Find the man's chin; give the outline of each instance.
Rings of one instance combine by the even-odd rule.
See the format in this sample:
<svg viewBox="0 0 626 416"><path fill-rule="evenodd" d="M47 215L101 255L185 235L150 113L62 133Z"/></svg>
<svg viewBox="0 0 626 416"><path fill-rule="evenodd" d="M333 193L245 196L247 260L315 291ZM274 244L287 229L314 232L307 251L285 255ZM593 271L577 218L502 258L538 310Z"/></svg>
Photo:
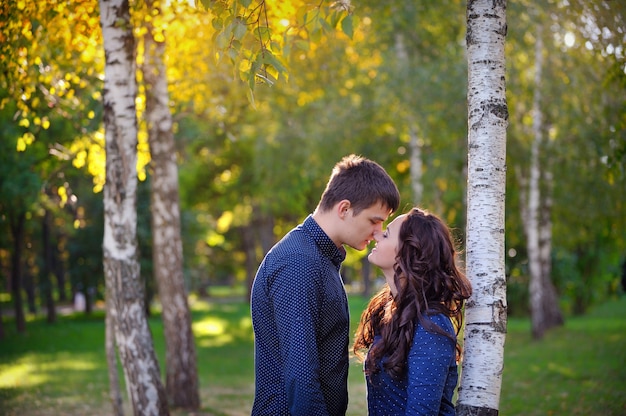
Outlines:
<svg viewBox="0 0 626 416"><path fill-rule="evenodd" d="M364 242L357 246L350 246L356 250L361 251L362 251L367 248L368 244L369 243Z"/></svg>

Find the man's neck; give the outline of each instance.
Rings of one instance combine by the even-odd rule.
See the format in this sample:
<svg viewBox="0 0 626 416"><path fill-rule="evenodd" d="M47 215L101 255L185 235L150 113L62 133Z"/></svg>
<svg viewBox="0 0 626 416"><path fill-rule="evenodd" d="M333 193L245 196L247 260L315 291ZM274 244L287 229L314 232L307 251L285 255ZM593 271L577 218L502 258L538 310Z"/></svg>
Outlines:
<svg viewBox="0 0 626 416"><path fill-rule="evenodd" d="M317 208L312 215L313 219L318 225L339 248L343 248L343 244L340 237L337 232L338 226L336 223L336 217L334 217L332 211L328 211L322 212Z"/></svg>

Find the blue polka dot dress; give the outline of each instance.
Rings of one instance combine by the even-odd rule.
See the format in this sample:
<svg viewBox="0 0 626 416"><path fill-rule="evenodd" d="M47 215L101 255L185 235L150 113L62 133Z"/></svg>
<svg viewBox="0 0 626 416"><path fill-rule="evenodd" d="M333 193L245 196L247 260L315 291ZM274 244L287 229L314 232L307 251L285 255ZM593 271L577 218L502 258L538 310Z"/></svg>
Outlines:
<svg viewBox="0 0 626 416"><path fill-rule="evenodd" d="M455 416L455 411L452 399L458 379L455 344L450 338L440 334L435 334L427 331L419 324L415 332L412 345L407 358L407 369L405 377L400 380L394 379L382 369L377 373L366 377L368 410L370 416L420 415L447 416ZM442 314L426 317L452 335L456 334L449 318ZM376 336L373 343L380 341L380 336Z"/></svg>

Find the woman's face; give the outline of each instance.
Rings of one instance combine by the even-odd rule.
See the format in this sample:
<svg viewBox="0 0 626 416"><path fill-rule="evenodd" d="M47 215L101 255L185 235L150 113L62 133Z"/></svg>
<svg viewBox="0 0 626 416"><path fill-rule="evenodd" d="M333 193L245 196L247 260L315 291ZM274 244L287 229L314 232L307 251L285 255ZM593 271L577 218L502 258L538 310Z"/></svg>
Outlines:
<svg viewBox="0 0 626 416"><path fill-rule="evenodd" d="M393 277L394 273L393 268L399 245L399 233L402 222L406 220L406 213L394 219L387 227L384 231L379 231L373 234L376 244L372 250L368 257L369 262L379 267L383 272L393 295L397 294Z"/></svg>

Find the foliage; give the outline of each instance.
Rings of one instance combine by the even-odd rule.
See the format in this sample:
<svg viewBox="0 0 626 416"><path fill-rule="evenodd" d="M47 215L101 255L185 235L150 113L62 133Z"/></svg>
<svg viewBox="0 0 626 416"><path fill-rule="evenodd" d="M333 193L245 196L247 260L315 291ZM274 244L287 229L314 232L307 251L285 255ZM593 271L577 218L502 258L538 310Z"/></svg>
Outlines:
<svg viewBox="0 0 626 416"><path fill-rule="evenodd" d="M513 280L524 280L526 260L521 220L520 195L524 178L528 177L532 119L531 109L534 73L533 55L537 24L543 25L546 63L542 81L542 89L546 144L542 150L542 165L554 177L552 218L553 226L553 276L566 308L582 313L595 302L614 292L612 280L618 278L614 272L626 250L624 205L620 196L626 189L626 174L623 163L616 162L620 157L617 143L624 143L624 95L609 92L623 91L626 65L626 56L621 48L614 46L624 39L626 29L623 20L608 18L607 9L619 16L625 11L614 2L602 2L601 7L588 8L585 2L575 2L576 7L567 7L559 2L547 2L540 5L530 2L512 4L509 12L518 17L509 20L509 33L507 44L510 65L507 84L511 115L508 149L507 208L507 242L509 270ZM594 189L592 193L580 191Z"/></svg>
<svg viewBox="0 0 626 416"><path fill-rule="evenodd" d="M216 54L218 59L225 57L230 60L233 67L243 81L247 82L250 90L254 90L256 84L260 82L274 85L280 76L287 77L288 69L281 61L280 57L289 55L292 48L307 50L311 48L311 43L317 43L326 35L340 27L348 36L352 35L353 25L349 0L326 2L297 1L268 4L265 0L223 1L214 1L205 0L201 2L212 15L211 23L215 31L213 39L220 51Z"/></svg>
<svg viewBox="0 0 626 416"><path fill-rule="evenodd" d="M359 153L380 162L397 182L402 194L402 210L415 202L439 214L456 229L459 242L465 240L466 118L465 5L459 0L432 2L364 1L357 2L200 1L197 8L186 1L167 2L161 15L141 13L138 2L134 11L135 37L142 38L144 19L152 19L166 41L166 62L179 165L186 279L192 291L222 282L240 282L246 279L244 231L252 230L256 265L265 253L260 230L268 230L274 241L313 211L333 164L346 153ZM527 307L525 238L522 229L519 176L525 176L529 159L534 32L535 22L545 23L547 67L544 93L549 142L544 154L554 173L554 278L566 310L583 310L613 293L619 264L626 254L624 194L626 179L623 145L626 141L623 5L619 2L574 0L569 8L556 1L527 1L509 3L509 32L507 38L507 97L509 108L506 237L510 313L525 314ZM95 284L94 300L102 293L101 250L101 204L104 167L101 96L104 60L96 0L71 3L55 0L44 2L5 2L1 4L0 81L0 210L2 275L8 275L11 246L8 229L10 211L23 206L29 219L26 240L32 247L25 272L38 276L41 207L54 207L56 231L61 235L59 248L71 290ZM412 199L408 142L411 126L417 126L422 154L424 192L420 201ZM146 130L139 131L140 179L149 180ZM149 229L139 229L143 276L149 276ZM358 276L362 253L350 251L345 275ZM139 214L143 225L149 224L149 209L142 204ZM398 44L401 37L407 57L400 59ZM137 102L141 122L144 98L140 93Z"/></svg>

